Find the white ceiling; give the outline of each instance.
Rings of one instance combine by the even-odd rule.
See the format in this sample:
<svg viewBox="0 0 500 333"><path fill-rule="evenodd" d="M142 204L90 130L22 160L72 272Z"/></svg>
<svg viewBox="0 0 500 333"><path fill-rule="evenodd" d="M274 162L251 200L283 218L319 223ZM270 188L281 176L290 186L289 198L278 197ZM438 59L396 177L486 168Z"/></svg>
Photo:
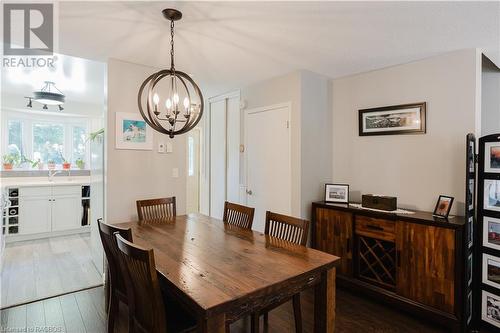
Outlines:
<svg viewBox="0 0 500 333"><path fill-rule="evenodd" d="M161 8L172 7L182 10L184 17L176 26L176 67L194 76L204 89L212 93L245 86L251 83L299 69L311 70L334 78L416 60L459 49L481 47L494 62L500 64L500 2L266 2L61 2L59 6L59 43L61 53L103 61L110 57L158 67L169 67L169 23L161 16Z"/></svg>

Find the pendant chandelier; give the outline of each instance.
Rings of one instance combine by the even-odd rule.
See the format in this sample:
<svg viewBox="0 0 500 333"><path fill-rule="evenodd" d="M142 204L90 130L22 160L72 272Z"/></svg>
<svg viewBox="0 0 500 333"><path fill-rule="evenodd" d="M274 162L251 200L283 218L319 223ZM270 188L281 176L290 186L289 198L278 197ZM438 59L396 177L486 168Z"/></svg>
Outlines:
<svg viewBox="0 0 500 333"><path fill-rule="evenodd" d="M183 72L175 69L174 62L174 22L182 18L182 13L174 9L164 9L162 12L164 17L170 21L171 42L170 61L170 69L161 70L149 76L142 84L139 90L138 97L138 104L139 110L146 123L158 132L169 135L171 139L176 135L182 134L187 132L195 127L202 117L204 105L202 93L197 85L190 76Z"/></svg>
<svg viewBox="0 0 500 333"><path fill-rule="evenodd" d="M32 101L38 102L43 105L43 109L46 110L48 109L48 106L57 106L61 112L64 108L62 106L65 102L65 96L56 86L54 82L50 81L45 81L43 86L40 90L33 93L33 97L26 97L29 101L26 107L32 108Z"/></svg>

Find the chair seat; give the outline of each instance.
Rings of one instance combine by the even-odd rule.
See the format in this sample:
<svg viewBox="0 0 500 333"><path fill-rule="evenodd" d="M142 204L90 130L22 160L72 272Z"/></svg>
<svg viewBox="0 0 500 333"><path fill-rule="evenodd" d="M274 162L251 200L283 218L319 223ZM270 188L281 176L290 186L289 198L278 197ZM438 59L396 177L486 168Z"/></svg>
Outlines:
<svg viewBox="0 0 500 333"><path fill-rule="evenodd" d="M177 300L173 297L162 290L162 294L165 306L166 317L167 333L185 333L195 331L197 327L197 322L195 317L189 314L184 308L182 304Z"/></svg>

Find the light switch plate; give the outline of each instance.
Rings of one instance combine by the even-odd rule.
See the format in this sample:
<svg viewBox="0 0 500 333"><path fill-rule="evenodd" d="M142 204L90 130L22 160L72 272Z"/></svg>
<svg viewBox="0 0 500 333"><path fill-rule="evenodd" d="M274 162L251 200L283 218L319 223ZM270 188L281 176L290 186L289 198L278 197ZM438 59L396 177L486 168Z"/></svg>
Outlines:
<svg viewBox="0 0 500 333"><path fill-rule="evenodd" d="M165 143L161 142L158 145L158 153L165 153L166 151Z"/></svg>
<svg viewBox="0 0 500 333"><path fill-rule="evenodd" d="M167 142L166 145L166 152L168 153L172 153L173 151L173 146L171 142Z"/></svg>
<svg viewBox="0 0 500 333"><path fill-rule="evenodd" d="M179 169L177 168L173 168L172 171L172 177L174 178L178 178L179 176Z"/></svg>

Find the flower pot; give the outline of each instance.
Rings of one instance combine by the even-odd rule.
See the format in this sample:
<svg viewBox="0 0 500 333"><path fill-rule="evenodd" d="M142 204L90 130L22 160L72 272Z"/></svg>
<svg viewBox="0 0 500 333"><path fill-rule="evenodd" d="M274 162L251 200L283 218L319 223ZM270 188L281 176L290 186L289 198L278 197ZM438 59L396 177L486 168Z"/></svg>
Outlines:
<svg viewBox="0 0 500 333"><path fill-rule="evenodd" d="M3 163L3 169L6 170L12 170L13 168L13 164L9 163Z"/></svg>
<svg viewBox="0 0 500 333"><path fill-rule="evenodd" d="M56 164L54 163L48 163L48 169L50 170L54 170L56 166Z"/></svg>
<svg viewBox="0 0 500 333"><path fill-rule="evenodd" d="M71 163L66 162L62 164L63 168L63 170L69 170L71 167Z"/></svg>

